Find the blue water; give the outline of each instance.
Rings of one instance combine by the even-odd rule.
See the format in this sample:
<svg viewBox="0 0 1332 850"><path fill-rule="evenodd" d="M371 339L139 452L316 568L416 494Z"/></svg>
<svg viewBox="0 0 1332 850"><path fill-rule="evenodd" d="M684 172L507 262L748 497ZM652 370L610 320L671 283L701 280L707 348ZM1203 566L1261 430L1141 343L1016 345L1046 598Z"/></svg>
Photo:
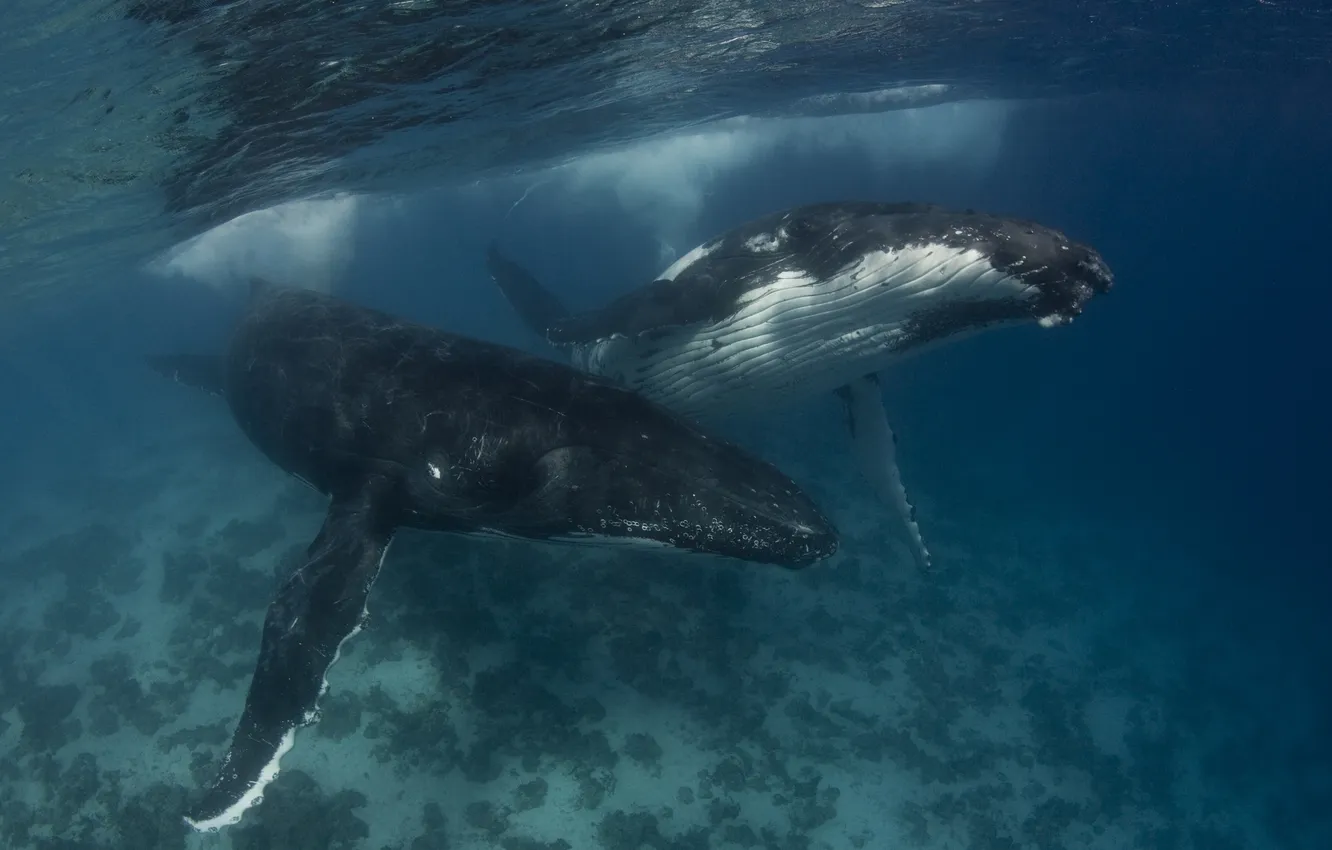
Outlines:
<svg viewBox="0 0 1332 850"><path fill-rule="evenodd" d="M1332 20L1313 4L835 4L816 8L722 4L408 4L171 4L172 19L147 26L113 4L20 6L0 53L2 143L0 394L0 845L8 847L997 848L1325 848L1332 845L1332 639L1328 632L1332 458L1328 355ZM220 835L187 835L179 816L219 759L242 702L276 565L317 530L324 504L261 459L217 403L144 369L143 354L223 346L250 272L327 291L441 327L541 352L486 277L484 247L494 238L577 307L593 306L647 279L690 247L753 216L801 203L846 198L923 200L1033 218L1097 247L1116 274L1116 288L1067 328L1003 328L950 344L881 376L905 475L943 570L921 576L844 450L834 398L725 424L724 435L773 460L824 504L845 538L836 558L796 574L750 565L403 536L371 600L372 621L333 670L327 719L303 733L261 805ZM112 93L102 100L43 110L97 81ZM159 134L185 106L190 139L168 145ZM334 59L359 69L340 79L318 71Z"/></svg>

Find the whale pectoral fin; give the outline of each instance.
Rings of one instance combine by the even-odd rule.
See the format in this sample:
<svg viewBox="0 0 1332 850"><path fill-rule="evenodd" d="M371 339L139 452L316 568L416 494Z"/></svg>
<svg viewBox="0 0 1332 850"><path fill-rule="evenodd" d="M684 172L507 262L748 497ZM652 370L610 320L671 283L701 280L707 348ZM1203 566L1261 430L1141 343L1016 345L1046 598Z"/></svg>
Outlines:
<svg viewBox="0 0 1332 850"><path fill-rule="evenodd" d="M224 396L225 374L225 357L220 355L175 354L177 355L153 355L146 358L149 366L156 372L169 379L219 397Z"/></svg>
<svg viewBox="0 0 1332 850"><path fill-rule="evenodd" d="M914 558L920 568L928 570L932 565L931 557L920 532L914 505L910 501L903 483L896 456L896 438L887 417L877 377L869 374L838 389L837 393L846 405L849 429L860 459L863 472L884 500L894 507L902 523Z"/></svg>
<svg viewBox="0 0 1332 850"><path fill-rule="evenodd" d="M488 249L487 264L491 277L524 323L531 331L544 339L549 327L568 317L569 312L560 299L546 288L526 269L504 256L492 242Z"/></svg>
<svg viewBox="0 0 1332 850"><path fill-rule="evenodd" d="M307 551L307 560L284 581L268 609L263 629L258 660L240 720L215 780L184 820L198 831L211 831L238 822L246 809L260 801L264 787L277 776L280 758L293 746L295 730L317 721L317 701L326 688L325 674L337 658L341 643L358 631L366 615L366 601L393 536L393 527L384 520L381 508L386 482L375 481L351 498L334 498L320 532Z"/></svg>

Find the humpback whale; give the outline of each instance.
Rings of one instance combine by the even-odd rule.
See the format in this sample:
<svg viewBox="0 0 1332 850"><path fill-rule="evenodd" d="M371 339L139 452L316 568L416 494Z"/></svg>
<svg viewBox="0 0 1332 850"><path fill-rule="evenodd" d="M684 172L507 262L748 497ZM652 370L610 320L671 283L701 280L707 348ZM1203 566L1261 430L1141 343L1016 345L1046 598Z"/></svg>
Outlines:
<svg viewBox="0 0 1332 850"><path fill-rule="evenodd" d="M988 327L1026 322L1052 327L1070 323L1093 297L1111 290L1114 276L1097 251L1033 221L930 204L841 201L795 207L751 220L691 250L650 282L597 309L573 314L529 272L491 245L488 252L489 273L527 327L564 352L574 367L618 381L685 416L705 419L739 411L758 412L816 394L834 392L844 403L848 428L866 476L899 517L916 562L928 569L931 560L897 464L894 434L884 408L877 374L905 357Z"/></svg>
<svg viewBox="0 0 1332 850"><path fill-rule="evenodd" d="M773 466L714 437L629 389L546 358L411 323L326 295L256 283L224 354L183 354L149 357L155 371L223 398L244 434L270 461L330 498L327 515L300 565L282 583L266 612L257 664L234 736L215 778L184 818L195 830L210 831L237 822L273 779L299 728L316 722L328 672L342 645L366 623L368 596L398 528L581 543L630 540L798 569L835 552L838 532L808 496Z"/></svg>

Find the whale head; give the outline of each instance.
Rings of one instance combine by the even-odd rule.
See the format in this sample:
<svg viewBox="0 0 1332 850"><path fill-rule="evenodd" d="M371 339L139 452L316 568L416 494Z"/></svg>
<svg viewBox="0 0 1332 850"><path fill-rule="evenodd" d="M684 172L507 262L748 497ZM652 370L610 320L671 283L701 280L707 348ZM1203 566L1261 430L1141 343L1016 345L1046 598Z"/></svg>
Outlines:
<svg viewBox="0 0 1332 850"><path fill-rule="evenodd" d="M533 359L527 380L507 387L510 402L503 409L504 427L497 427L500 407L479 410L464 406L432 412L392 468L399 481L396 504L404 523L413 527L593 546L644 545L795 568L808 566L837 552L839 532L805 491L773 465L724 440L701 431L684 418L619 385L544 360L538 370Z"/></svg>
<svg viewBox="0 0 1332 850"><path fill-rule="evenodd" d="M692 431L685 433L640 433L621 440L555 449L539 460L543 481L543 498L557 505L566 529L552 537L570 542L606 543L621 542L645 543L791 568L804 568L837 552L839 533L813 500L775 467L727 443Z"/></svg>
<svg viewBox="0 0 1332 850"><path fill-rule="evenodd" d="M994 324L1033 321L1044 327L1064 326L1077 318L1095 297L1112 291L1115 276L1097 249L1069 238L1063 231L1029 220L969 210L955 210L931 204L848 202L807 206L784 214L774 232L790 254L798 258L806 278L836 281L859 281L863 290L878 287L899 301L901 312L912 314L902 345L909 348ZM892 306L887 300L880 302L886 312Z"/></svg>
<svg viewBox="0 0 1332 850"><path fill-rule="evenodd" d="M633 392L605 381L584 377L585 391L566 409L570 424L531 455L530 494L510 512L505 524L526 536L595 545L622 543L646 544L793 568L806 567L837 552L839 532L814 501L795 481L771 464L736 445L702 431L687 420Z"/></svg>
<svg viewBox="0 0 1332 850"><path fill-rule="evenodd" d="M1029 313L1043 328L1068 324L1081 314L1088 303L1097 296L1109 293L1114 287L1114 275L1098 251L1086 244L1072 240L1060 231L1030 222L1013 219L995 220L987 247L994 265L1009 272L1033 288L1035 297L1027 301Z"/></svg>
<svg viewBox="0 0 1332 850"><path fill-rule="evenodd" d="M830 278L859 261L861 275L881 274L890 288L918 280L929 283L930 295L917 291L911 297L941 305L954 300L976 304L986 301L1005 301L1015 308L1006 318L1034 320L1046 327L1067 324L1080 315L1092 298L1112 291L1115 277L1098 251L1054 228L1030 220L970 210L956 210L932 204L904 203L854 203L814 205L797 213L787 230L799 234L805 255L826 258L822 276ZM1025 293L1014 293L1011 282L1025 287Z"/></svg>

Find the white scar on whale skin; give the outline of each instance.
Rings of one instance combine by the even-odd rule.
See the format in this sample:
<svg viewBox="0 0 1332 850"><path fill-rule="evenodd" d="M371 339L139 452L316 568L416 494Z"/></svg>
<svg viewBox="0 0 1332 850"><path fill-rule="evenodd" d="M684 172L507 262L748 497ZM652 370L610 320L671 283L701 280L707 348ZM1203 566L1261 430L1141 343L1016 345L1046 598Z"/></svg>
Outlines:
<svg viewBox="0 0 1332 850"><path fill-rule="evenodd" d="M260 772L259 776L238 801L214 817L201 821L196 821L186 817L182 819L188 826L199 832L217 833L221 828L239 823L246 810L262 802L264 789L279 775L281 758L294 747L296 727L285 731L273 757ZM320 696L328 691L327 673L339 659L343 645L361 632L369 615L368 599L356 626L340 641L321 681ZM372 586L382 566L394 539L390 538L381 554L374 576L371 580ZM305 725L312 723L318 718L317 709L306 714L303 719Z"/></svg>

